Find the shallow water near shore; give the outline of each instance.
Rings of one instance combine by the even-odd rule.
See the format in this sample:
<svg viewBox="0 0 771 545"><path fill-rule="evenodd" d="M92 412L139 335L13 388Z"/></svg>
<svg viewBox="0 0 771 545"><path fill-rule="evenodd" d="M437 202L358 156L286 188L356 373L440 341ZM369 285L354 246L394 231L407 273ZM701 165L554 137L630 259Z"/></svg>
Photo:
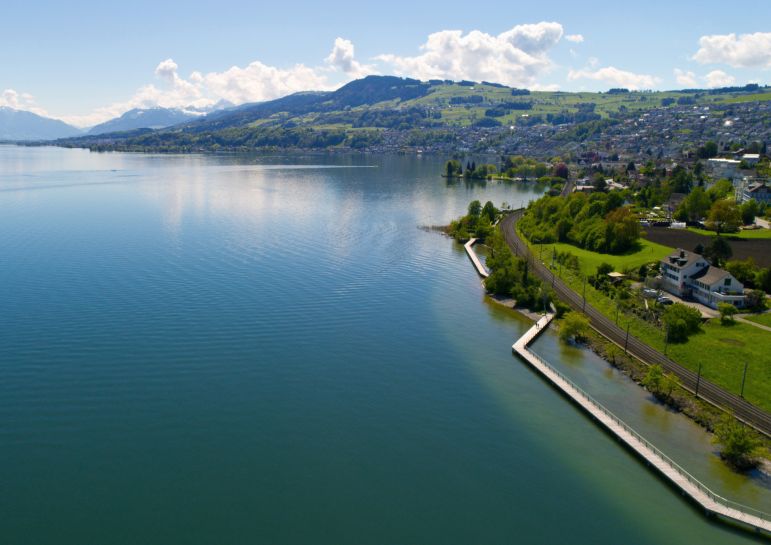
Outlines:
<svg viewBox="0 0 771 545"><path fill-rule="evenodd" d="M751 543L750 535L710 522L512 355L511 343L529 327L529 320L486 299L461 245L419 226L445 224L463 212L471 199L518 204L537 197L543 188L503 183L472 184L440 178L441 161L432 158L293 156L274 157L99 154L78 150L0 146L0 254L3 258L0 327L0 541L5 544L418 543L640 543ZM562 347L548 331L533 349L568 370L575 381L632 424L646 429L666 452L710 485L721 486L736 499L769 509L764 485L722 471L703 432L687 421L647 402L644 391L616 376L590 352Z"/></svg>

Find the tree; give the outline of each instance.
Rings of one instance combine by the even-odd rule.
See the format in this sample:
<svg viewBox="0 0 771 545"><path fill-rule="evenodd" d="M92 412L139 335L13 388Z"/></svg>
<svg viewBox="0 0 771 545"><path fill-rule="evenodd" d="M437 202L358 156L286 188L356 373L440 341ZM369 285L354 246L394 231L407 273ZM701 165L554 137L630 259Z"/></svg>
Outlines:
<svg viewBox="0 0 771 545"><path fill-rule="evenodd" d="M755 289L757 290L752 290L746 294L745 302L747 307L756 311L761 311L767 309L766 295L764 291Z"/></svg>
<svg viewBox="0 0 771 545"><path fill-rule="evenodd" d="M748 225L753 224L755 219L759 212L759 205L755 199L750 199L743 203L740 208L740 212L743 224Z"/></svg>
<svg viewBox="0 0 771 545"><path fill-rule="evenodd" d="M757 467L762 450L762 443L758 436L746 426L738 421L732 415L727 414L716 427L714 441L722 446L720 456L733 467L740 470L746 470Z"/></svg>
<svg viewBox="0 0 771 545"><path fill-rule="evenodd" d="M462 170L462 167L460 162L456 160L448 160L445 165L445 173L446 177L451 178L460 175Z"/></svg>
<svg viewBox="0 0 771 545"><path fill-rule="evenodd" d="M736 232L741 224L741 216L738 208L735 203L726 199L722 199L713 203L708 216L707 227L716 231L718 235L722 232Z"/></svg>
<svg viewBox="0 0 771 545"><path fill-rule="evenodd" d="M732 182L727 179L721 179L713 185L707 192L711 199L714 201L720 200L726 198L734 192L734 188Z"/></svg>
<svg viewBox="0 0 771 545"><path fill-rule="evenodd" d="M689 193L693 179L692 175L682 165L677 165L672 172L670 183L673 192L682 193Z"/></svg>
<svg viewBox="0 0 771 545"><path fill-rule="evenodd" d="M491 201L487 201L481 211L481 215L487 218L491 223L495 222L496 218L500 211L495 207Z"/></svg>
<svg viewBox="0 0 771 545"><path fill-rule="evenodd" d="M689 306L680 303L676 303L667 307L663 314L662 319L666 327L666 333L669 342L685 342L690 334L698 332L701 324L701 315L699 311Z"/></svg>
<svg viewBox="0 0 771 545"><path fill-rule="evenodd" d="M592 184L595 190L599 192L605 191L607 187L607 183L606 183L604 174L598 172L594 174Z"/></svg>
<svg viewBox="0 0 771 545"><path fill-rule="evenodd" d="M733 317L737 312L737 308L733 305L729 303L718 303L718 310L720 313L720 317L722 325L731 324L735 322Z"/></svg>
<svg viewBox="0 0 771 545"><path fill-rule="evenodd" d="M688 220L694 222L701 220L707 213L712 205L712 201L702 187L695 187L682 203Z"/></svg>
<svg viewBox="0 0 771 545"><path fill-rule="evenodd" d="M567 342L572 338L577 342L581 342L586 339L589 329L589 321L585 316L573 311L565 314L561 321L559 335L561 340Z"/></svg>
<svg viewBox="0 0 771 545"><path fill-rule="evenodd" d="M618 254L622 253L634 247L638 241L640 234L640 224L629 207L620 207L609 213L606 218L605 240L606 246L606 250L611 253Z"/></svg>
<svg viewBox="0 0 771 545"><path fill-rule="evenodd" d="M732 257L732 248L728 242L724 237L716 236L704 250L703 256L711 262L715 266L719 267L729 259Z"/></svg>
<svg viewBox="0 0 771 545"><path fill-rule="evenodd" d="M479 200L474 200L469 204L468 209L468 215L474 218L478 218L482 210L482 206Z"/></svg>
<svg viewBox="0 0 771 545"><path fill-rule="evenodd" d="M642 385L652 393L658 393L664 378L664 372L662 366L657 364L654 364L649 366L642 380Z"/></svg>
<svg viewBox="0 0 771 545"><path fill-rule="evenodd" d="M718 148L717 144L713 141L708 141L703 145L698 148L697 152L697 156L702 159L707 159L716 157L718 153Z"/></svg>
<svg viewBox="0 0 771 545"><path fill-rule="evenodd" d="M758 269L752 257L750 257L745 260L730 260L725 263L724 268L729 272L746 287L752 287L756 285Z"/></svg>
<svg viewBox="0 0 771 545"><path fill-rule="evenodd" d="M559 177L567 180L569 175L569 171L567 165L561 162L554 166L553 172L555 177Z"/></svg>

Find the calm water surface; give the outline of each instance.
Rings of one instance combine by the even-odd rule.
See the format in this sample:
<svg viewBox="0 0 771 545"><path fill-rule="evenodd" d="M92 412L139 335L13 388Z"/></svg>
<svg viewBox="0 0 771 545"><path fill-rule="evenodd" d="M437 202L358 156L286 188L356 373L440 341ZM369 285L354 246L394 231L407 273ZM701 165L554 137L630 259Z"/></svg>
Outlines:
<svg viewBox="0 0 771 545"><path fill-rule="evenodd" d="M466 186L439 178L441 164L433 159L292 157L251 158L93 154L80 150L0 147L0 544L748 544L753 538L709 522L510 354L512 341L530 325L517 314L485 301L477 278L459 245L417 226L444 223L462 213L471 199L518 204L541 191L496 184ZM543 336L536 349L553 356L599 393L611 400L619 391L639 392L640 401L619 403L640 425L663 435L668 415L639 411L645 395L618 378L587 353L559 347L552 335ZM695 472L726 485L738 498L763 504L763 484L729 476L712 466L707 437L677 418L673 454L694 462Z"/></svg>

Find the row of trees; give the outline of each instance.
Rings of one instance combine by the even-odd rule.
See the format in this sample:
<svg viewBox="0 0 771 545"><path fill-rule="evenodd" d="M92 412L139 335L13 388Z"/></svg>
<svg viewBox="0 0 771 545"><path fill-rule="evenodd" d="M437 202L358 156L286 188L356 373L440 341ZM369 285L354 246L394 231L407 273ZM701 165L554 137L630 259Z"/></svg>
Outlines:
<svg viewBox="0 0 771 545"><path fill-rule="evenodd" d="M479 200L474 200L469 205L466 215L458 219L451 222L447 229L447 233L458 241L465 241L473 236L481 241L485 241L488 236L493 232L493 226L500 212L491 201L487 201L483 207Z"/></svg>
<svg viewBox="0 0 771 545"><path fill-rule="evenodd" d="M636 248L640 234L640 224L629 207L623 205L623 197L618 192L588 194L574 193L566 198L546 196L532 203L519 223L520 230L533 242L551 243L556 242L567 242L588 250L605 253L620 254Z"/></svg>

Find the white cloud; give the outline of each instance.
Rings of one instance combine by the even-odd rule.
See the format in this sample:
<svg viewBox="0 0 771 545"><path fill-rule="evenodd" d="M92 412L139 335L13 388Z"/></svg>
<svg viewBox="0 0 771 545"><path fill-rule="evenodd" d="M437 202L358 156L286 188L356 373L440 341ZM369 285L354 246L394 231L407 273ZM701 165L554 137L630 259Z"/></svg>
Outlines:
<svg viewBox="0 0 771 545"><path fill-rule="evenodd" d="M332 51L325 61L332 69L337 69L354 78L362 77L376 72L373 66L367 65L363 65L355 60L354 51L354 46L351 41L338 37L335 41L334 46Z"/></svg>
<svg viewBox="0 0 771 545"><path fill-rule="evenodd" d="M179 67L173 59L167 59L159 63L155 69L158 85L148 84L138 89L128 101L115 103L97 109L86 115L61 117L66 121L82 127L94 125L118 116L133 108L148 108L152 107L181 108L189 107L204 108L223 100L236 104L269 100L300 91L333 89L340 84L373 72L373 67L355 61L353 44L349 41L338 37L331 53L326 59L326 65L311 67L299 64L286 68L273 67L256 60L245 67L234 66L221 72L202 73L194 70L187 79L179 75ZM336 77L338 81L332 82L329 77Z"/></svg>
<svg viewBox="0 0 771 545"><path fill-rule="evenodd" d="M575 43L583 43L584 41L584 36L580 34L572 34L570 35L566 35L565 38L568 41Z"/></svg>
<svg viewBox="0 0 771 545"><path fill-rule="evenodd" d="M694 72L690 71L686 71L676 68L674 70L674 75L676 80L679 85L682 85L688 88L694 88L698 86L697 78Z"/></svg>
<svg viewBox="0 0 771 545"><path fill-rule="evenodd" d="M0 95L0 107L6 107L18 110L28 111L43 116L48 116L48 113L44 109L39 107L36 103L33 96L27 93L20 93L13 89L8 88L4 90Z"/></svg>
<svg viewBox="0 0 771 545"><path fill-rule="evenodd" d="M518 25L496 36L476 30L464 34L459 30L445 30L431 34L421 48L422 52L415 56L381 55L375 58L389 66L389 72L421 79L487 80L515 86L534 87L539 83L537 78L553 66L547 54L563 37L563 26L555 22L541 22L536 24Z"/></svg>
<svg viewBox="0 0 771 545"><path fill-rule="evenodd" d="M733 33L724 35L712 35L702 36L699 40L699 49L692 58L702 64L708 64L723 63L733 67L752 67L771 68L771 32L737 35Z"/></svg>
<svg viewBox="0 0 771 545"><path fill-rule="evenodd" d="M708 73L704 78L705 81L708 88L716 88L729 86L735 84L735 78L732 76L721 70L715 70Z"/></svg>
<svg viewBox="0 0 771 545"><path fill-rule="evenodd" d="M645 74L638 74L631 72L622 70L609 66L592 71L590 70L569 70L568 76L568 80L573 81L579 79L588 79L605 82L612 85L631 89L633 90L654 88L661 80L657 77Z"/></svg>

